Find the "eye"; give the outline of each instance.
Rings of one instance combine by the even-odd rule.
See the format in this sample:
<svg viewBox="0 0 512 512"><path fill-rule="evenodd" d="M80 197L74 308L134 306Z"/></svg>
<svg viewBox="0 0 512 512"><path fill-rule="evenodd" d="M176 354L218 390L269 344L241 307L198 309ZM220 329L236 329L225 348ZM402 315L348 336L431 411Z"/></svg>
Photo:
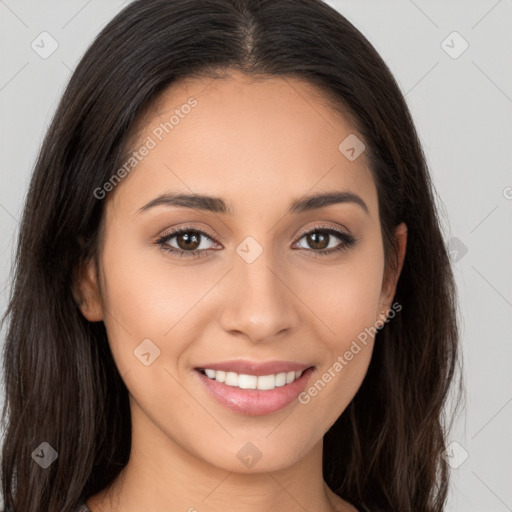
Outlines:
<svg viewBox="0 0 512 512"><path fill-rule="evenodd" d="M182 256L206 256L209 249L203 245L203 239L209 240L215 242L215 240L203 231L189 227L182 227L161 236L155 243L164 250ZM170 244L172 239L176 239L175 243L177 247Z"/></svg>
<svg viewBox="0 0 512 512"><path fill-rule="evenodd" d="M339 251L348 249L354 245L356 241L353 236L340 230L330 227L316 226L311 230L307 231L302 234L298 242L304 238L311 249L309 249L300 244L299 246L307 250L313 257L322 256L326 256ZM336 244L334 239L337 238L341 243Z"/></svg>
<svg viewBox="0 0 512 512"><path fill-rule="evenodd" d="M167 233L163 235L154 243L165 251L187 257L198 257L207 256L211 248L208 247L208 241L217 243L215 239L208 234L201 230L185 226ZM327 256L333 253L343 250L347 250L354 245L356 241L353 236L332 227L315 226L312 230L304 232L299 239L299 248L304 249L314 257L321 256ZM310 248L300 245L301 239L305 239ZM337 237L339 244L333 243ZM173 243L170 242L176 239Z"/></svg>

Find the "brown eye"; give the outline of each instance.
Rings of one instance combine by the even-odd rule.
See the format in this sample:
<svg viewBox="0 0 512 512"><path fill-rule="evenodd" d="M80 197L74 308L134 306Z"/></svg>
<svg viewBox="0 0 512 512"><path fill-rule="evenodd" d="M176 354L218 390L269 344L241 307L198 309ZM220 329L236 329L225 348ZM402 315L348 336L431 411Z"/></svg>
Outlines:
<svg viewBox="0 0 512 512"><path fill-rule="evenodd" d="M305 245L299 245L300 248L305 249L313 255L317 256L326 256L332 253L349 248L354 245L356 241L354 237L346 233L330 227L329 228L315 227L313 230L303 233L300 240L305 239ZM336 243L336 239L338 239L338 243Z"/></svg>
<svg viewBox="0 0 512 512"><path fill-rule="evenodd" d="M160 237L155 243L165 251L183 256L190 256L207 255L211 247L208 246L208 241L215 244L215 240L207 234L200 230L185 227L173 231Z"/></svg>
<svg viewBox="0 0 512 512"><path fill-rule="evenodd" d="M175 236L172 238L176 238L177 244L180 249L185 250L196 250L200 243L200 239L201 235L196 232L188 231Z"/></svg>
<svg viewBox="0 0 512 512"><path fill-rule="evenodd" d="M328 247L329 238L332 236L321 232L316 232L316 231L305 236L308 244L312 248L322 250Z"/></svg>

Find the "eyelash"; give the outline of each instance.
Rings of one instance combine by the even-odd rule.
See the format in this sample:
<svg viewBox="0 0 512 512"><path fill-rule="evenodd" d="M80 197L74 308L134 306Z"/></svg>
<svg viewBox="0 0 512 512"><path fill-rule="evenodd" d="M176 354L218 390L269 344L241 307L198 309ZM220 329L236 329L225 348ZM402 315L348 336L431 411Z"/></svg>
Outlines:
<svg viewBox="0 0 512 512"><path fill-rule="evenodd" d="M186 251L169 246L167 243L170 239L185 233L193 233L202 235L214 242L218 243L214 238L204 231L188 226L184 226L162 236L153 243L165 251L182 256L191 257L200 257L207 256L208 252L216 249L198 249L190 251ZM354 237L342 231L331 227L321 226L314 226L313 228L303 232L298 239L300 241L304 236L315 233L325 233L336 236L343 242L334 248L318 250L310 249L304 249L308 252L312 252L311 257L327 256L340 251L347 250L355 244L356 240Z"/></svg>

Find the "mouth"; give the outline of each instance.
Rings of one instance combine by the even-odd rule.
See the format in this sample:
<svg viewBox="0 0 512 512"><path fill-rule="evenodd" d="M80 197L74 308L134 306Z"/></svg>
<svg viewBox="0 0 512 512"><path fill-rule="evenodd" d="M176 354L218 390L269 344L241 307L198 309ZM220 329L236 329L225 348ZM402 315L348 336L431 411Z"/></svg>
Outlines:
<svg viewBox="0 0 512 512"><path fill-rule="evenodd" d="M315 367L293 363L274 363L256 364L236 361L227 363L209 364L194 369L207 394L217 402L230 410L240 414L257 416L271 414L284 409L297 399L298 395L303 391Z"/></svg>
<svg viewBox="0 0 512 512"><path fill-rule="evenodd" d="M290 384L299 379L305 370L301 371L280 372L276 374L262 375L239 374L235 372L218 370L207 368L203 369L199 367L198 371L210 379L229 386L241 389L248 389L266 391Z"/></svg>

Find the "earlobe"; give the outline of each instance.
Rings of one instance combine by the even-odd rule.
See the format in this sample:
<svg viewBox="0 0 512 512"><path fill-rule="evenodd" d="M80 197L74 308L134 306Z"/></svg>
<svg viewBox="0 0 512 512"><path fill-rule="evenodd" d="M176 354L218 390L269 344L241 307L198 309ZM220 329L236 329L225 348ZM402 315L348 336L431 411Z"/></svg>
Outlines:
<svg viewBox="0 0 512 512"><path fill-rule="evenodd" d="M95 263L92 258L80 269L76 272L76 276L73 288L73 296L82 314L88 321L93 322L102 321L104 317L101 296L97 280L96 273Z"/></svg>

